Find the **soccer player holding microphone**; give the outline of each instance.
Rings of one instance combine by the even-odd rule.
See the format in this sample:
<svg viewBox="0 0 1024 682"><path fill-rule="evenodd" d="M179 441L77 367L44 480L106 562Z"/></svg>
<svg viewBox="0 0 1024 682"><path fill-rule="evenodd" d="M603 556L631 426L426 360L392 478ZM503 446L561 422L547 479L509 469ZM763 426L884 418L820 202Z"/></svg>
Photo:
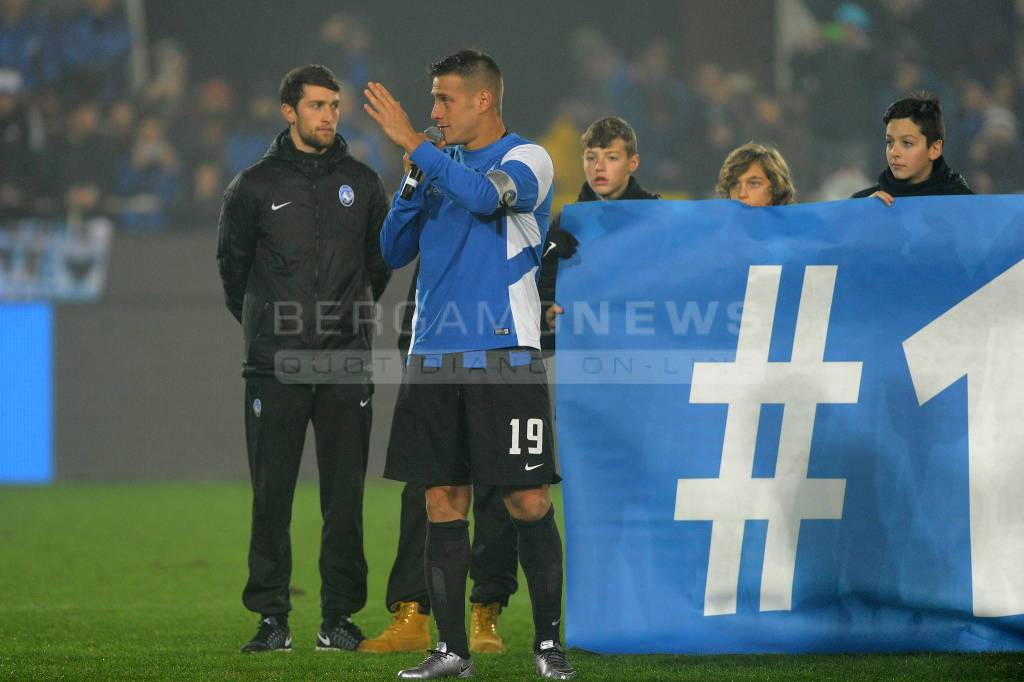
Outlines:
<svg viewBox="0 0 1024 682"><path fill-rule="evenodd" d="M397 195L381 231L381 251L390 267L401 267L420 255L412 345L396 408L384 476L425 485L428 526L425 566L430 601L441 640L420 666L398 672L401 680L474 676L465 629L465 589L470 560L468 521L472 483L498 485L519 536L519 556L529 587L535 623L534 657L539 676L551 679L573 679L576 675L560 644L563 550L547 488L561 479L555 470L547 380L540 357L540 301L537 289L537 273L551 205L553 168L546 150L506 130L501 113L503 87L501 71L492 57L475 50L463 50L431 65L433 106L431 117L444 134L445 148L439 149L413 128L402 106L381 83L368 83L364 108L390 140L404 149L424 177L408 199Z"/></svg>

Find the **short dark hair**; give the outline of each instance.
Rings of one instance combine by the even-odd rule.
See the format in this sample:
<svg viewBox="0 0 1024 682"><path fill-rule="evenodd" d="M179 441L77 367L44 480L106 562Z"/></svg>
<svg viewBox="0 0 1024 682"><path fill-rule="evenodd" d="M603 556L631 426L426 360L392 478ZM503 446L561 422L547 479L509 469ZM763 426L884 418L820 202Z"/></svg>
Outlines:
<svg viewBox="0 0 1024 682"><path fill-rule="evenodd" d="M292 69L283 78L279 89L280 99L283 105L284 103L296 108L304 93L304 85L311 85L323 87L339 93L342 86L331 70L325 66L317 64L311 64Z"/></svg>
<svg viewBox="0 0 1024 682"><path fill-rule="evenodd" d="M496 101L497 111L501 112L501 105L503 94L503 78L501 70L496 61L489 55L480 50L471 48L461 50L430 65L428 74L433 78L454 74L465 80L476 80L492 91Z"/></svg>
<svg viewBox="0 0 1024 682"><path fill-rule="evenodd" d="M607 148L616 139L623 139L627 154L631 157L637 154L638 140L635 131L628 122L619 117L612 116L599 119L591 124L581 136L581 142L584 148Z"/></svg>
<svg viewBox="0 0 1024 682"><path fill-rule="evenodd" d="M938 98L928 92L916 92L890 104L883 114L883 124L887 125L892 119L909 119L913 121L925 136L928 146L938 140L944 140L944 122L940 103Z"/></svg>

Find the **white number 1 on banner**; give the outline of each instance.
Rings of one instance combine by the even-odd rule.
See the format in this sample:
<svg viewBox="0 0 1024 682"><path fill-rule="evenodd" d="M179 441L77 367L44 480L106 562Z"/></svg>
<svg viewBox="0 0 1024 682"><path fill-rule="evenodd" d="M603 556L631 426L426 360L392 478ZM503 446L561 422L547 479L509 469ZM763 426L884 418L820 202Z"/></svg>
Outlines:
<svg viewBox="0 0 1024 682"><path fill-rule="evenodd" d="M967 378L970 539L974 614L985 618L1024 614L1024 514L1020 501L1024 483L1024 425L1022 414L1024 383L1024 364L1020 357L1024 344L1024 260L1020 262L965 299L902 343L919 403L923 405L966 374Z"/></svg>

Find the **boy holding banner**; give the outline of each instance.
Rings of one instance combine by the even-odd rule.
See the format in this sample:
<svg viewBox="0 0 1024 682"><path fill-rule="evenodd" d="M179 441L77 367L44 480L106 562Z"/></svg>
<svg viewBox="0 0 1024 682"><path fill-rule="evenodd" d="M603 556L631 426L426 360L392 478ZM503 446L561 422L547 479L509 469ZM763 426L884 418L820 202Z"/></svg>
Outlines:
<svg viewBox="0 0 1024 682"><path fill-rule="evenodd" d="M640 163L636 132L624 119L612 116L599 119L591 124L580 138L583 148L583 164L586 181L583 185L576 202L640 199L659 199L660 195L644 190L633 175ZM559 259L571 258L576 252L577 241L572 234L560 229L561 213L552 220L542 255L539 290L542 307L542 349L554 352L554 328L556 316L565 310L555 302L555 285Z"/></svg>
<svg viewBox="0 0 1024 682"><path fill-rule="evenodd" d="M891 104L884 113L886 169L880 174L878 184L856 193L850 198L876 197L890 207L896 197L974 194L964 178L949 167L943 158L944 124L939 99L926 93L915 93Z"/></svg>

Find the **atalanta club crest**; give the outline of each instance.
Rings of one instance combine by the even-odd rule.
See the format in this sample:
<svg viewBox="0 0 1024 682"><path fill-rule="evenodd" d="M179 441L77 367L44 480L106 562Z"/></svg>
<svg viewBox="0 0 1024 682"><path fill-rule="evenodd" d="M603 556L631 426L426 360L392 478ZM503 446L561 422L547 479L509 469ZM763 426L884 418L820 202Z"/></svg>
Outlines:
<svg viewBox="0 0 1024 682"><path fill-rule="evenodd" d="M253 402L252 408L253 408L254 415L258 418L261 416L262 409L262 405L261 400L257 398Z"/></svg>
<svg viewBox="0 0 1024 682"><path fill-rule="evenodd" d="M345 184L339 188L339 199L341 204L346 207L350 207L354 203L355 195L353 190L349 185Z"/></svg>

